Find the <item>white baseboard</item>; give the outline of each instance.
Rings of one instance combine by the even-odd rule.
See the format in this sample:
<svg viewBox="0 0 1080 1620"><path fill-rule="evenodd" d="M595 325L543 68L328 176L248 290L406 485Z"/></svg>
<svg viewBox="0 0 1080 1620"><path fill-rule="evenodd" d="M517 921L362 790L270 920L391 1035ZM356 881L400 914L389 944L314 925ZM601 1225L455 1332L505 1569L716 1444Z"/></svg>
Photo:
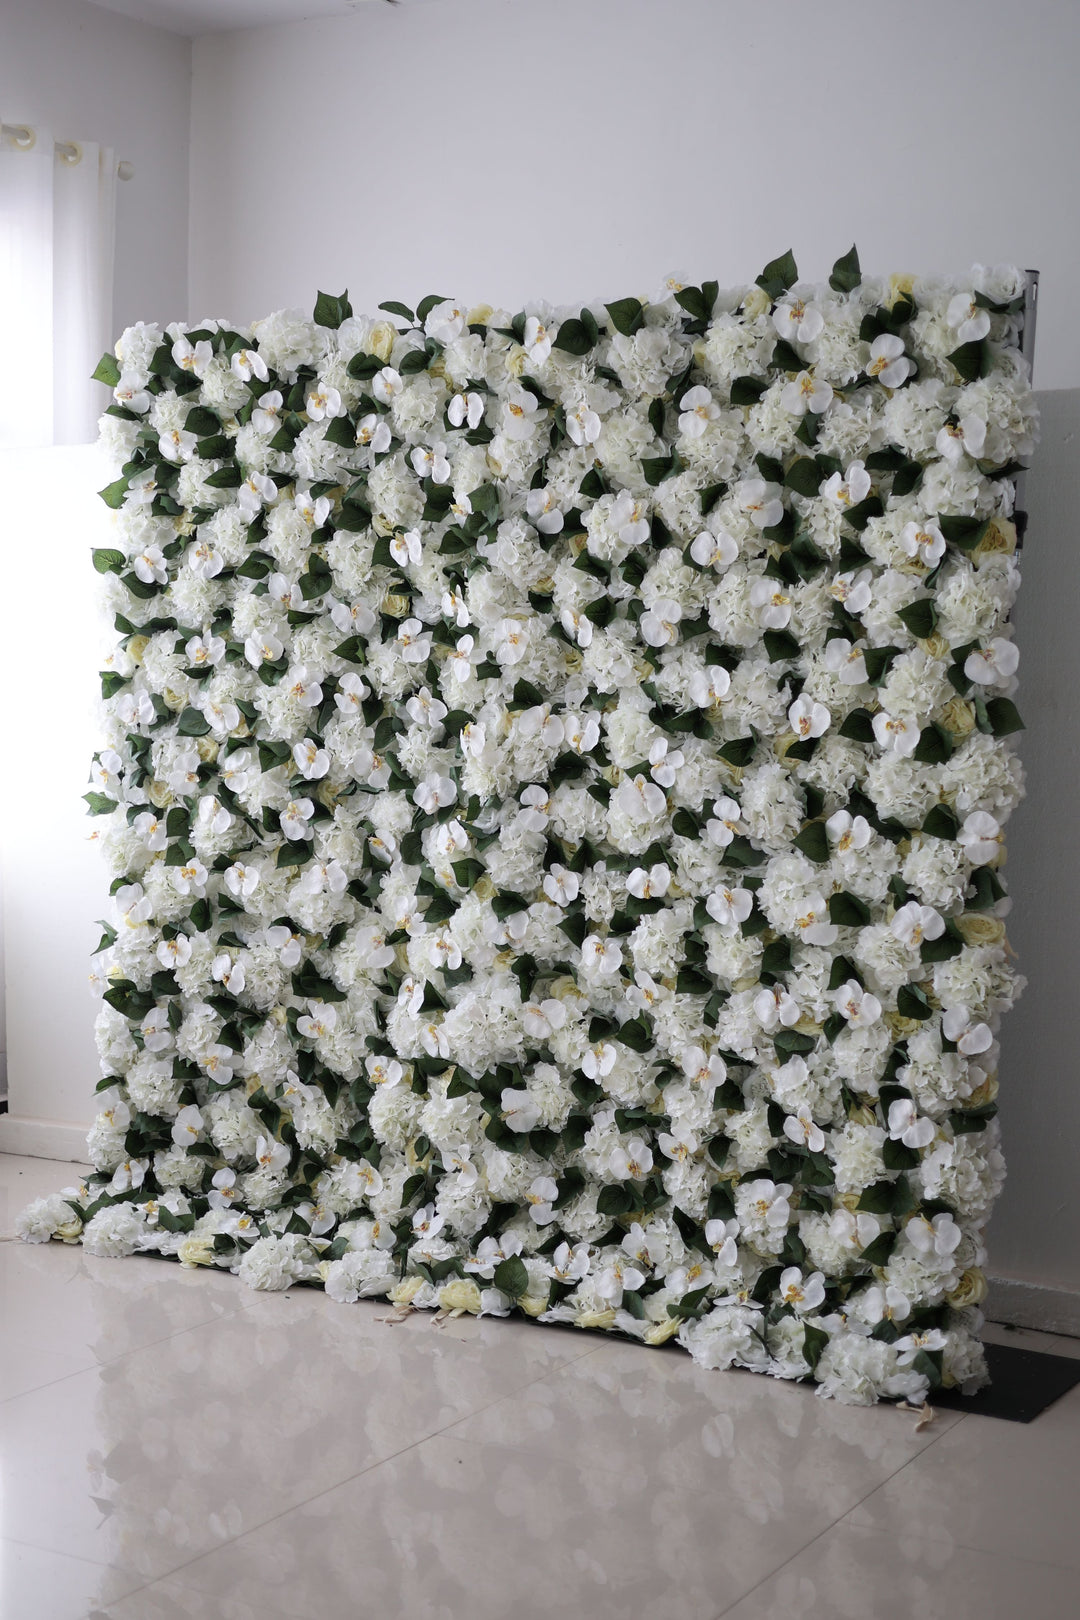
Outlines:
<svg viewBox="0 0 1080 1620"><path fill-rule="evenodd" d="M984 1309L988 1320L1009 1325L1080 1338L1080 1293L1009 1278L989 1276L989 1294Z"/></svg>
<svg viewBox="0 0 1080 1620"><path fill-rule="evenodd" d="M0 1153L49 1159L64 1162L87 1163L86 1139L87 1127L68 1123L17 1115L3 1114L0 1118Z"/></svg>

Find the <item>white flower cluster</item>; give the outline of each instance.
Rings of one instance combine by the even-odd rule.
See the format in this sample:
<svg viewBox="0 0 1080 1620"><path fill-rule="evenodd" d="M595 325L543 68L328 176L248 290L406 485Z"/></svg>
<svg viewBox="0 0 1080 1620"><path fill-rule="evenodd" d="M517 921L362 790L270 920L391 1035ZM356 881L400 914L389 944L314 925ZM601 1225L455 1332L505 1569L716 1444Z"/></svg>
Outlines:
<svg viewBox="0 0 1080 1620"><path fill-rule="evenodd" d="M103 1076L90 1183L28 1212L23 1235L83 1242L102 1255L152 1250L234 1270L255 1288L319 1282L340 1301L378 1293L406 1305L567 1320L659 1343L675 1334L701 1362L817 1379L823 1393L859 1402L979 1377L980 1231L1003 1174L993 1123L998 1019L1019 988L1006 958L1002 828L1023 789L1016 756L1013 477L1032 447L1035 410L1018 344L1023 276L979 269L957 283L863 280L853 251L823 288L801 286L789 255L736 291L667 282L655 301L509 313L433 299L372 320L321 294L312 320L282 312L248 329L132 327L98 370L116 394L102 427L124 470L103 496L116 511L115 549L96 552L122 638L102 678L107 726L89 799L114 876L112 917L94 962Z"/></svg>

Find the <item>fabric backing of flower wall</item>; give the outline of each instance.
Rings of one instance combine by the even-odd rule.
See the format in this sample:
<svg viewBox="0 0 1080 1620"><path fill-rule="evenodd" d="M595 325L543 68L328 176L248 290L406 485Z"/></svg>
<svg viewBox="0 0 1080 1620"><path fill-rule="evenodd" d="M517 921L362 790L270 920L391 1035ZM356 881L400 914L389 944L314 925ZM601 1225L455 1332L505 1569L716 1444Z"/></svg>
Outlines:
<svg viewBox="0 0 1080 1620"><path fill-rule="evenodd" d="M112 873L114 910L94 959L102 1074L89 1180L24 1212L21 1235L229 1269L255 1288L320 1285L338 1302L383 1295L399 1307L527 1316L684 1346L699 1363L816 1380L822 1393L859 1403L981 1381L982 1230L1003 1175L996 1123L997 1020L1019 991L1005 936L1002 827L1022 792L1010 608L1017 586L1014 479L1032 448L1036 413L1020 344L1024 274L980 267L956 280L864 279L854 248L819 288L801 285L790 253L740 289L667 281L654 299L510 313L434 297L356 317L345 294L238 329L131 327L96 373L116 394L102 428L123 470L102 496L116 511L115 549L95 552L121 639L102 676L106 730L88 799Z"/></svg>

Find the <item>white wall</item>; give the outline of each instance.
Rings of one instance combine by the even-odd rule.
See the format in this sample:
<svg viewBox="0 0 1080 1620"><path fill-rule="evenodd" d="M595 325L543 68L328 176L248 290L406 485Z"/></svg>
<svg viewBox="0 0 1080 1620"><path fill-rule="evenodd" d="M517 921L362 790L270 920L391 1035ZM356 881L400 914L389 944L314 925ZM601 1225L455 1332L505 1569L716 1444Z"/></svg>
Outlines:
<svg viewBox="0 0 1080 1620"><path fill-rule="evenodd" d="M1019 262L1042 271L1037 376L1041 389L1080 388L1080 326L1074 312L1080 229L1075 155L1080 146L1080 7L1072 0L913 0L901 8L859 0L778 0L757 10L738 0L444 0L195 41L193 94L190 313L245 319L348 287L356 309L433 292L518 306L529 295L561 300L649 292L669 269L736 284L790 244L805 275L820 278L854 238L869 269L958 270L974 260ZM1029 796L1012 826L1010 878L1017 905L1009 928L1031 986L1004 1032L1002 1119L1011 1175L990 1235L993 1271L1080 1292L1080 1198L1076 1197L1080 1102L1073 1022L1080 884L1070 807L1080 792L1080 724L1074 697L1080 673L1071 622L1080 594L1075 528L1080 391L1043 396L1047 433L1029 488L1032 526L1019 614ZM269 87L297 109L292 125L267 119Z"/></svg>
<svg viewBox="0 0 1080 1620"><path fill-rule="evenodd" d="M37 709L5 714L4 738L22 736L30 754L5 746L2 793L9 805L36 779L50 783L48 795L3 829L7 1003L11 1016L7 1039L11 1115L0 1121L0 1148L82 1157L81 1135L93 1111L91 1092L99 1071L92 1038L93 1009L86 992L86 956L97 940L92 921L107 909L107 877L85 841L90 825L82 815L93 729L86 718L96 685L97 662L86 640L94 578L88 563L92 528L105 509L92 493L103 481L89 459L45 452L5 461L0 519L0 554L5 601L4 682L13 681L0 703L24 692L29 669L45 670L38 655L13 672L10 659L26 625L18 572L45 543L40 502L29 499L32 475L67 522L56 538L71 572L56 582L57 674L72 680L65 702L75 703L82 719L61 719ZM114 323L117 330L137 319L174 319L187 308L188 151L191 68L191 41L76 0L0 0L0 113L6 123L50 124L56 137L98 140L135 165L135 177L118 185ZM41 751L54 725L65 736L59 780ZM58 479L75 479L62 509ZM0 1051L5 1045L4 997L0 997Z"/></svg>
<svg viewBox="0 0 1080 1620"><path fill-rule="evenodd" d="M1041 386L1080 384L1080 329L1072 304L1080 226L1075 162L1080 126L1076 88L1080 11L1075 0L913 0L899 8L872 0L776 0L756 8L740 0L440 0L428 4L364 6L356 15L201 38L194 47L190 314L251 318L286 304L311 305L316 284L336 293L348 284L356 309L433 292L516 306L527 296L560 300L649 292L670 269L737 284L790 245L806 275L821 278L855 238L866 267L957 270L976 259L1030 264L1043 271Z"/></svg>
<svg viewBox="0 0 1080 1620"><path fill-rule="evenodd" d="M114 313L117 330L138 319L175 319L187 306L188 147L191 73L191 42L172 33L115 14L80 0L0 0L0 113L6 123L51 124L55 137L92 139L114 147L118 158L133 162L136 176L118 186Z"/></svg>

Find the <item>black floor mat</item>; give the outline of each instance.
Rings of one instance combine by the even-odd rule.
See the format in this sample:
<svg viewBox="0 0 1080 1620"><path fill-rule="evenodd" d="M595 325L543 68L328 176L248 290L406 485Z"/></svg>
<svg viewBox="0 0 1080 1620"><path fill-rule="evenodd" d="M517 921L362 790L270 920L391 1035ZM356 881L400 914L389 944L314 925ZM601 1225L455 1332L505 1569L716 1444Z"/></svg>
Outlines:
<svg viewBox="0 0 1080 1620"><path fill-rule="evenodd" d="M932 1391L929 1398L931 1406L1024 1423L1030 1422L1080 1382L1080 1360L1006 1345L989 1344L985 1347L991 1382L973 1395L965 1396L958 1389Z"/></svg>

